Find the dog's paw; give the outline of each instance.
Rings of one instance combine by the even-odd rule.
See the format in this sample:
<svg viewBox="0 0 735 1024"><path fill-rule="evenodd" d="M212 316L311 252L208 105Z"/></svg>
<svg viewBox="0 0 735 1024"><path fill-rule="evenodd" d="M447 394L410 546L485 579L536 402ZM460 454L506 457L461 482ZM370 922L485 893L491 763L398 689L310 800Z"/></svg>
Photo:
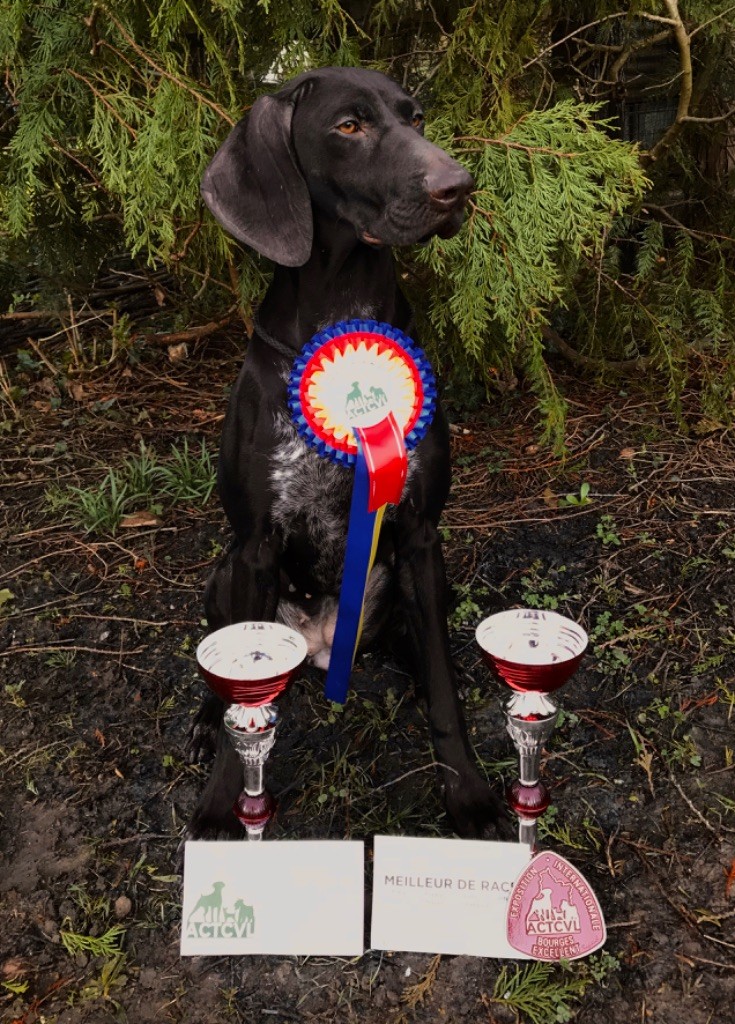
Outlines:
<svg viewBox="0 0 735 1024"><path fill-rule="evenodd" d="M207 697L204 701L192 724L185 749L185 759L189 764L205 763L211 761L214 757L217 745L218 734L223 713L223 706L219 698Z"/></svg>
<svg viewBox="0 0 735 1024"><path fill-rule="evenodd" d="M216 749L218 728L209 723L195 722L192 727L185 748L185 760L190 764L208 763L213 759Z"/></svg>
<svg viewBox="0 0 735 1024"><path fill-rule="evenodd" d="M457 834L463 838L495 838L505 840L512 840L516 838L515 826L509 815L504 802L479 775L474 773L456 777L446 781L445 796L445 804L448 816Z"/></svg>

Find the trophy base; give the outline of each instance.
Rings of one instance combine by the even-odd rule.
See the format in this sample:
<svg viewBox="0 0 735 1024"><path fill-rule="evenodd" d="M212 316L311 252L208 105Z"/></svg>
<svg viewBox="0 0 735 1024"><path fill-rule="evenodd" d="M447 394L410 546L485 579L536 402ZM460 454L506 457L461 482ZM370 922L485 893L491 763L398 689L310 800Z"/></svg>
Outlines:
<svg viewBox="0 0 735 1024"><path fill-rule="evenodd" d="M275 813L276 807L276 802L269 792L264 791L256 795L249 794L243 790L233 806L233 812L245 829L250 841L260 841L266 826Z"/></svg>

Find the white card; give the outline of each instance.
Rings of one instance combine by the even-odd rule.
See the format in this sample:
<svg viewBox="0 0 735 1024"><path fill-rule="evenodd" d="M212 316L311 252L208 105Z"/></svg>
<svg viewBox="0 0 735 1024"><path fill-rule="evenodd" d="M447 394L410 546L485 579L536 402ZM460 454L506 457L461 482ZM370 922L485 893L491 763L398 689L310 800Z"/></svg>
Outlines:
<svg viewBox="0 0 735 1024"><path fill-rule="evenodd" d="M257 842L186 842L181 947L181 955L266 954L303 955L360 955L364 950L364 846L362 842L337 841L265 841Z"/></svg>
<svg viewBox="0 0 735 1024"><path fill-rule="evenodd" d="M531 859L530 849L526 844L463 840L376 836L374 842L374 869L371 946L378 949L526 959L509 945L505 935L508 900L516 878Z"/></svg>

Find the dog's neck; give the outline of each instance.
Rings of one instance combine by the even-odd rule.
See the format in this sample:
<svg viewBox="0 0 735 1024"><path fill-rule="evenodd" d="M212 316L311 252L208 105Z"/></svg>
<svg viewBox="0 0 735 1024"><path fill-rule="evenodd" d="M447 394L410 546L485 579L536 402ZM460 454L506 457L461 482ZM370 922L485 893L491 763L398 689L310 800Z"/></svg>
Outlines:
<svg viewBox="0 0 735 1024"><path fill-rule="evenodd" d="M314 240L309 260L302 267L288 268L278 265L259 311L259 321L264 330L296 353L319 330L335 322L352 318L368 318L389 323L401 329L409 327L410 308L397 283L393 257L389 247L378 248L369 246L358 239L354 228L346 222L329 219L314 210Z"/></svg>

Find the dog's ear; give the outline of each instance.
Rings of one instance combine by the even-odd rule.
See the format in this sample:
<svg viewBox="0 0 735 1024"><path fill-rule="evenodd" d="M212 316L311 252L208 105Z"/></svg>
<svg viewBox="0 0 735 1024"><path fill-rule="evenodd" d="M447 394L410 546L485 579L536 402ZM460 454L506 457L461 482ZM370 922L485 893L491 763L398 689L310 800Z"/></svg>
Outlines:
<svg viewBox="0 0 735 1024"><path fill-rule="evenodd" d="M278 264L291 267L304 265L310 255L313 236L311 202L306 183L299 168L291 139L293 101L276 96L259 97L248 115L235 126L206 169L201 186L201 193L207 205L220 224L236 238Z"/></svg>

